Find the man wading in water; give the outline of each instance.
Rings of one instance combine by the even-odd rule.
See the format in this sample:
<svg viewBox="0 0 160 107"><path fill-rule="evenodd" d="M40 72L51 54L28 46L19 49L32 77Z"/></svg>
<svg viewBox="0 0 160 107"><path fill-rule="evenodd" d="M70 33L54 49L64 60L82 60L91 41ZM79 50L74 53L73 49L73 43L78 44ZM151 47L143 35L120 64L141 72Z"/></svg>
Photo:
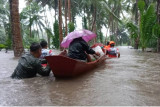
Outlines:
<svg viewBox="0 0 160 107"><path fill-rule="evenodd" d="M20 59L18 64L16 68L11 76L13 78L21 79L24 78L28 78L35 77L37 73L43 76L49 76L51 70L49 66L48 65L44 68L42 67L41 62L39 59L39 58L41 55L41 47L39 43L32 43L30 47L30 53L28 54L23 55Z"/></svg>

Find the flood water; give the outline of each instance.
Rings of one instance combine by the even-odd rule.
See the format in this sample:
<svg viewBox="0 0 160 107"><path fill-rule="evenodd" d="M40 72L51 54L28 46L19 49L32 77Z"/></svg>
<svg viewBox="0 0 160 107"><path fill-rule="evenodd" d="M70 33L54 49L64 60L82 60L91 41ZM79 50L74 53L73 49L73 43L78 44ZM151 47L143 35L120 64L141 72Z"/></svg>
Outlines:
<svg viewBox="0 0 160 107"><path fill-rule="evenodd" d="M124 46L119 48L121 54L120 58L111 59L107 59L104 64L98 68L92 71L78 77L70 79L56 79L52 73L51 73L49 77L44 77L38 76L34 78L18 80L9 78L18 62L18 59L14 58L12 50L5 54L5 51L0 51L0 105L15 106L51 106L49 105L56 106L160 106L160 54L155 53L143 52L136 50Z"/></svg>

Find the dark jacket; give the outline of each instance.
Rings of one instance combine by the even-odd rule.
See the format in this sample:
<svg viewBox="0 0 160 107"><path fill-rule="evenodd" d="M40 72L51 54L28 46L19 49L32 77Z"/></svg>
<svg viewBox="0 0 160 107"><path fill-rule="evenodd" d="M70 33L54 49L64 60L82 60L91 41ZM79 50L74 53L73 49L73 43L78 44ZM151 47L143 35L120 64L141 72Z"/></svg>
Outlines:
<svg viewBox="0 0 160 107"><path fill-rule="evenodd" d="M28 78L35 77L37 73L43 76L48 76L51 70L49 66L48 66L45 68L44 69L41 65L41 63L39 59L34 57L34 56L30 54L26 54L24 55L20 58L20 59L18 64L16 68L11 76L13 78L21 79L24 78Z"/></svg>
<svg viewBox="0 0 160 107"><path fill-rule="evenodd" d="M77 38L73 40L70 44L68 52L68 55L70 58L82 60L86 60L87 56L86 53L89 54L95 54L95 51L89 47L87 43L81 38Z"/></svg>

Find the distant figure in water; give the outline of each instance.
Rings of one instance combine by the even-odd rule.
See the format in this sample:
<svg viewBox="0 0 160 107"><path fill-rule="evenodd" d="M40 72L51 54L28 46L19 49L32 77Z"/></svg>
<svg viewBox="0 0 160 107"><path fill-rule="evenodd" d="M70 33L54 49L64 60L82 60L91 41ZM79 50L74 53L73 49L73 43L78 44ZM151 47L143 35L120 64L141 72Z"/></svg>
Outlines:
<svg viewBox="0 0 160 107"><path fill-rule="evenodd" d="M108 48L107 53L109 57L118 57L119 59L120 55L119 49L114 47L115 43L114 41L110 41L109 43L110 47Z"/></svg>
<svg viewBox="0 0 160 107"><path fill-rule="evenodd" d="M8 51L8 47L6 47L6 49L5 53L9 52Z"/></svg>
<svg viewBox="0 0 160 107"><path fill-rule="evenodd" d="M37 73L43 76L49 76L51 70L49 66L48 65L44 68L42 67L41 62L39 59L39 58L41 55L41 47L39 43L32 43L30 47L30 53L23 55L19 60L19 62L12 75L10 76L13 78L21 79L24 78L28 78L35 77Z"/></svg>
<svg viewBox="0 0 160 107"><path fill-rule="evenodd" d="M72 41L69 46L68 55L70 58L76 59L86 62L88 61L89 63L91 60L91 59L88 54L97 54L95 55L100 56L100 53L99 52L95 52L92 48L90 48L86 41L84 41L82 37L78 38L77 38Z"/></svg>

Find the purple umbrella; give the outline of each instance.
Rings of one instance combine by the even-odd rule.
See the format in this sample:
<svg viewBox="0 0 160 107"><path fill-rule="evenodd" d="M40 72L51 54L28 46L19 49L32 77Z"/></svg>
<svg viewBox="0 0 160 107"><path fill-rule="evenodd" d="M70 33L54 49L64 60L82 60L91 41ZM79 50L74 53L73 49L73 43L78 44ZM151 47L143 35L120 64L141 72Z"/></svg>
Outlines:
<svg viewBox="0 0 160 107"><path fill-rule="evenodd" d="M61 43L61 46L65 48L68 48L71 42L76 38L82 37L87 43L89 41L96 37L96 34L88 30L82 29L84 30L77 30L70 33L65 37Z"/></svg>

